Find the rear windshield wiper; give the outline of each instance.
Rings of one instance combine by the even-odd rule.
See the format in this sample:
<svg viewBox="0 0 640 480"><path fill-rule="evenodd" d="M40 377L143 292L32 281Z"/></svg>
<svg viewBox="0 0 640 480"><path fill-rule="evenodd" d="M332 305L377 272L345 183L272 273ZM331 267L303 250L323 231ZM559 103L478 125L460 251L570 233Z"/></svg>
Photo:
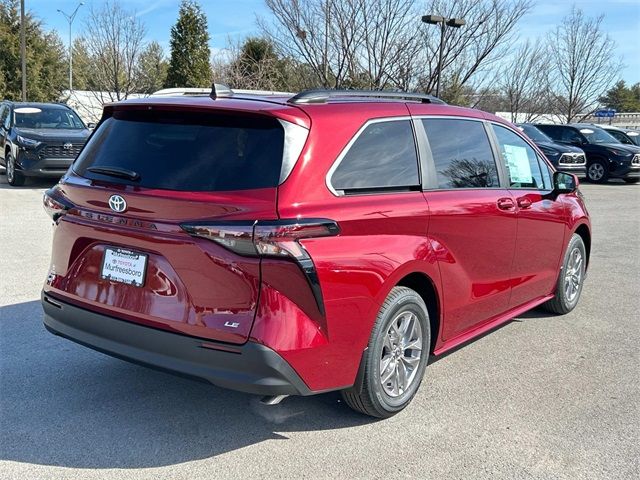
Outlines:
<svg viewBox="0 0 640 480"><path fill-rule="evenodd" d="M128 179L134 181L140 180L140 175L136 172L131 170L125 169L119 167L101 166L94 166L86 168L89 172L115 177Z"/></svg>

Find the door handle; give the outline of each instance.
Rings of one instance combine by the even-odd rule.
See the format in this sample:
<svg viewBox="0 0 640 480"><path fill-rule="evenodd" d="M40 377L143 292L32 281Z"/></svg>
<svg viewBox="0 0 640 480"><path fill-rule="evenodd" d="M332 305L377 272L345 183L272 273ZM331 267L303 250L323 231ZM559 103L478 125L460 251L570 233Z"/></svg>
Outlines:
<svg viewBox="0 0 640 480"><path fill-rule="evenodd" d="M517 199L518 206L523 209L526 209L530 207L532 203L530 199L526 197L521 197Z"/></svg>
<svg viewBox="0 0 640 480"><path fill-rule="evenodd" d="M504 210L514 210L515 208L515 204L512 198L501 198L497 200L497 205L499 209Z"/></svg>

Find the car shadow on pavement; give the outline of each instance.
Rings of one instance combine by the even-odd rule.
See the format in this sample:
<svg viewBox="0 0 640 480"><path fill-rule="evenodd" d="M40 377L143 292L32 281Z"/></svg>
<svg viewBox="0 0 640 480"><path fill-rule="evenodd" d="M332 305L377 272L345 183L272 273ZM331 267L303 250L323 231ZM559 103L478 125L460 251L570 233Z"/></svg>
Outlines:
<svg viewBox="0 0 640 480"><path fill-rule="evenodd" d="M57 178L49 179L51 178L27 178L25 185L17 187L18 186L10 186L7 182L6 172L3 167L0 166L0 190L4 189L25 190L34 189L49 188L56 184L59 179Z"/></svg>
<svg viewBox="0 0 640 480"><path fill-rule="evenodd" d="M0 307L0 460L76 468L137 468L165 466L210 457L268 440L286 440L288 432L345 428L370 423L374 420L352 412L334 393L310 397L290 397L278 406L262 406L258 397L231 391L124 362L80 346L47 332L42 325L42 311L38 300Z"/></svg>

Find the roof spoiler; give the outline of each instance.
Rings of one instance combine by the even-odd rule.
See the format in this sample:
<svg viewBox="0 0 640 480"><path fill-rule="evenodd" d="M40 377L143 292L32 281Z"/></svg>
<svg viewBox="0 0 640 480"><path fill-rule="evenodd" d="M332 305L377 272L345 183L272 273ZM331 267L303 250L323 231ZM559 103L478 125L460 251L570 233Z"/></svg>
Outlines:
<svg viewBox="0 0 640 480"><path fill-rule="evenodd" d="M418 93L400 92L389 91L383 90L379 91L373 90L344 90L322 89L314 89L301 92L289 99L287 103L294 104L321 104L326 103L332 98L376 98L406 100L420 102L420 103L447 104L443 100L431 95Z"/></svg>

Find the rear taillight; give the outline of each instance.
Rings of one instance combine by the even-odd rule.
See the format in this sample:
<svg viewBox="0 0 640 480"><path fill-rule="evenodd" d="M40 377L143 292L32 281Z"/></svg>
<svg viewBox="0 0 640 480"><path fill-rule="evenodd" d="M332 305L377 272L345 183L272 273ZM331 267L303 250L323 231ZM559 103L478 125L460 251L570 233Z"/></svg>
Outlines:
<svg viewBox="0 0 640 480"><path fill-rule="evenodd" d="M59 218L73 208L73 204L63 197L56 186L44 192L43 197L43 207L46 213L51 217L54 222L57 222Z"/></svg>
<svg viewBox="0 0 640 480"><path fill-rule="evenodd" d="M339 235L339 228L335 221L324 219L294 219L294 220L239 222L203 222L182 224L181 228L192 235L213 241L230 250L241 255L250 256L289 257L298 261L309 257L299 240L307 238L315 238Z"/></svg>
<svg viewBox="0 0 640 480"><path fill-rule="evenodd" d="M292 219L290 220L243 222L203 222L182 224L181 228L190 234L194 236L208 239L240 255L279 258L288 259L296 261L304 273L311 287L321 313L325 313L317 274L312 260L304 247L299 241L303 239L325 237L338 235L340 231L336 222L328 219Z"/></svg>
<svg viewBox="0 0 640 480"><path fill-rule="evenodd" d="M257 251L253 242L253 231L256 222L219 222L215 223L204 223L182 224L181 228L191 235L207 239L217 243L230 250L241 255L249 256L253 256L257 255Z"/></svg>
<svg viewBox="0 0 640 480"><path fill-rule="evenodd" d="M275 257L290 257L299 261L310 258L304 247L298 241L302 239L334 236L339 234L338 225L334 221L322 219L309 219L307 220L286 220L271 222L256 222L254 229L254 245L259 255Z"/></svg>

